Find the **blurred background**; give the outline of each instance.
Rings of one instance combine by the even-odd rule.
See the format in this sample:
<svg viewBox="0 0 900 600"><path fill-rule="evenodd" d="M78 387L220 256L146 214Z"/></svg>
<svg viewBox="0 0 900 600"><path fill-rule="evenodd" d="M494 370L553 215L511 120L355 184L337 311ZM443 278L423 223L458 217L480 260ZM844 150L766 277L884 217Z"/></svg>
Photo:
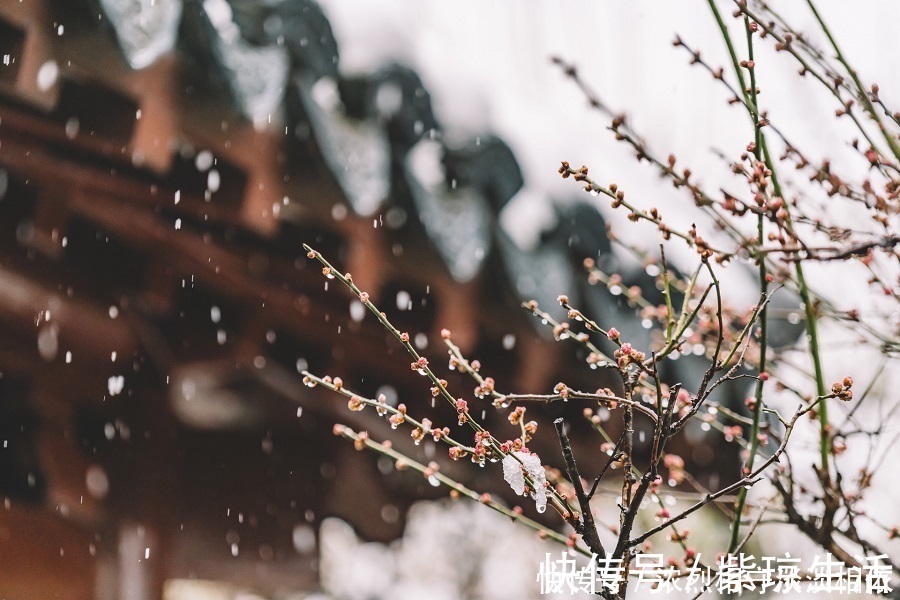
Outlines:
<svg viewBox="0 0 900 600"><path fill-rule="evenodd" d="M736 156L749 138L739 107L672 42L677 32L715 64L728 64L714 21L704 3L483 2L303 0L0 0L0 497L0 596L11 599L464 598L537 598L535 577L544 553L558 550L483 507L445 500L447 492L331 435L336 421L387 440L422 461L438 460L447 473L513 504L517 501L494 465L475 470L445 460L445 450L428 441L419 446L370 412L350 413L339 398L301 384L300 370L339 375L354 392L404 403L441 425L455 423L454 411L434 405L401 349L358 302L308 260L301 244L309 243L355 280L443 371L442 327L508 391L548 392L558 380L583 389L612 385L518 306L532 297L551 312L564 292L601 323L614 324L639 346L651 343L649 324L622 294L631 285L656 304L655 272L606 240L606 226L653 254L659 245L652 227L634 225L556 173L560 160L589 165L600 181L616 181L642 206L660 206L675 227L698 225L710 239L717 235L691 204L621 147L550 57L574 61L612 110L625 112L661 156L674 151L711 190L735 181L716 151ZM764 44L757 60L767 109L813 157L845 161L848 171L864 176L867 165L851 148L831 103ZM823 5L853 65L888 98L900 96L900 49L892 38L900 5L875 1ZM717 431L688 429L680 451L703 486L716 487L737 478L737 455ZM746 264L722 271L730 304L747 309L757 298ZM571 416L576 451L597 451L578 407L546 407L538 417ZM796 302L787 295L779 309L778 343L789 352L798 341ZM588 286L580 264L587 256L624 277L620 286ZM874 300L848 285L831 290L838 306L866 310ZM672 369L673 380L698 381L705 361L688 353ZM713 513L693 522L712 549L728 532ZM872 494L896 519L896 479ZM537 437L532 448L557 468L555 436ZM693 269L691 251L673 243L666 249L676 268ZM736 385L722 391L719 401L740 410L747 389ZM809 552L802 539L770 540L777 551ZM876 364L856 353L848 374L864 377ZM792 5L786 13L801 30L813 21ZM828 353L825 365L848 365L846 350ZM486 422L503 428L504 416L486 410ZM466 397L473 383L447 376Z"/></svg>

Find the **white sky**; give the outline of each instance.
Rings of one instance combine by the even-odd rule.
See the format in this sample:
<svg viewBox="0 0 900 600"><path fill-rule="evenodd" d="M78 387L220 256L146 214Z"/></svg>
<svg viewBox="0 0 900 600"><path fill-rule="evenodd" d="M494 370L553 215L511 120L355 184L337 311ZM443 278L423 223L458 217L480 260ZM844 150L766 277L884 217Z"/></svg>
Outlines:
<svg viewBox="0 0 900 600"><path fill-rule="evenodd" d="M727 106L728 92L698 67L690 67L687 52L670 45L677 33L714 65L728 66L727 54L706 2L629 2L477 0L403 2L399 0L321 0L339 41L343 71L367 71L396 58L418 69L432 97L441 123L476 133L497 132L515 149L528 185L563 200L581 197L578 185L555 174L560 160L587 165L601 182L617 182L640 206L657 206L670 221L685 229L696 219L705 238L714 238L713 232L703 230L704 220L688 209L687 197L664 185L646 165L638 166L625 146L614 141L603 116L589 109L581 95L547 59L554 54L575 61L583 75L613 109L625 111L655 152L663 158L673 151L713 192L729 181L726 168L711 151L715 147L735 157L751 138L747 120L738 106ZM761 104L776 124L809 155L845 159L850 172L863 173L866 165L845 146L854 133L833 118L834 100L817 85L796 75L797 64L786 55L775 54L768 41L756 42ZM900 80L895 73L900 60L900 47L895 40L895 24L900 22L900 3L870 0L858 2L819 2L819 8L866 82L879 82L883 97L900 101ZM521 227L539 226L547 209L537 194L512 205L505 221ZM816 31L804 2L793 2L779 7L796 27L805 31ZM601 202L604 214L623 231L657 246L654 230L646 225L625 230L624 214L615 215ZM672 254L685 260L691 253L681 245L673 245ZM742 25L733 29L739 52L744 49ZM718 3L730 23L741 25L730 17L730 2ZM732 180L728 189L741 191L740 185Z"/></svg>

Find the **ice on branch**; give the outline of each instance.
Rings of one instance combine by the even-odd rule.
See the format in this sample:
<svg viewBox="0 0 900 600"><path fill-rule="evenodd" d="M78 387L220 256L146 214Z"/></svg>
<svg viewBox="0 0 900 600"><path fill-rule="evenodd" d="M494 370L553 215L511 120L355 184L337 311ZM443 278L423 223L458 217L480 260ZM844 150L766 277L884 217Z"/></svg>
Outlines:
<svg viewBox="0 0 900 600"><path fill-rule="evenodd" d="M525 473L530 476L534 485L534 497L538 511L543 513L546 509L547 497L546 488L546 477L544 469L539 458L536 454L521 452L516 452L506 456L502 462L503 466L504 478L516 494L523 495L525 491Z"/></svg>

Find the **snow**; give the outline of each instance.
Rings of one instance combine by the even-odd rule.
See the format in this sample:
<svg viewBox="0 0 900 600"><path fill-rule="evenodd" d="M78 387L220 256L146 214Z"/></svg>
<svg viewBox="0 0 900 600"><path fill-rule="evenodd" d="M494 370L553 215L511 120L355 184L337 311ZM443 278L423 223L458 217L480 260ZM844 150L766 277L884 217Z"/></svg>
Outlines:
<svg viewBox="0 0 900 600"><path fill-rule="evenodd" d="M509 483L514 492L520 495L525 494L525 473L530 476L534 484L535 489L533 495L536 503L536 507L539 512L543 512L546 508L546 477L544 469L539 458L536 454L521 452L516 452L506 456L502 462L504 475L504 479Z"/></svg>

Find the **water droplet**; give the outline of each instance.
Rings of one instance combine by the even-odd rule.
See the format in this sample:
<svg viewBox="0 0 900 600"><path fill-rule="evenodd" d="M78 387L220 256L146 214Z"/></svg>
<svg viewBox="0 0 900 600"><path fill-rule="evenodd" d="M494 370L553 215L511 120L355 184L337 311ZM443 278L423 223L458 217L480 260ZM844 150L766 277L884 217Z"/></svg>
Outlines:
<svg viewBox="0 0 900 600"><path fill-rule="evenodd" d="M537 512L543 514L546 510L546 505L537 505L536 508Z"/></svg>
<svg viewBox="0 0 900 600"><path fill-rule="evenodd" d="M436 487L440 486L440 482L436 475L431 474L428 478L428 483L435 487Z"/></svg>
<svg viewBox="0 0 900 600"><path fill-rule="evenodd" d="M213 323L219 323L221 319L221 311L219 307L214 305L210 309L210 318Z"/></svg>
<svg viewBox="0 0 900 600"><path fill-rule="evenodd" d="M301 417L302 416L303 408L298 406L296 414L297 417Z"/></svg>

